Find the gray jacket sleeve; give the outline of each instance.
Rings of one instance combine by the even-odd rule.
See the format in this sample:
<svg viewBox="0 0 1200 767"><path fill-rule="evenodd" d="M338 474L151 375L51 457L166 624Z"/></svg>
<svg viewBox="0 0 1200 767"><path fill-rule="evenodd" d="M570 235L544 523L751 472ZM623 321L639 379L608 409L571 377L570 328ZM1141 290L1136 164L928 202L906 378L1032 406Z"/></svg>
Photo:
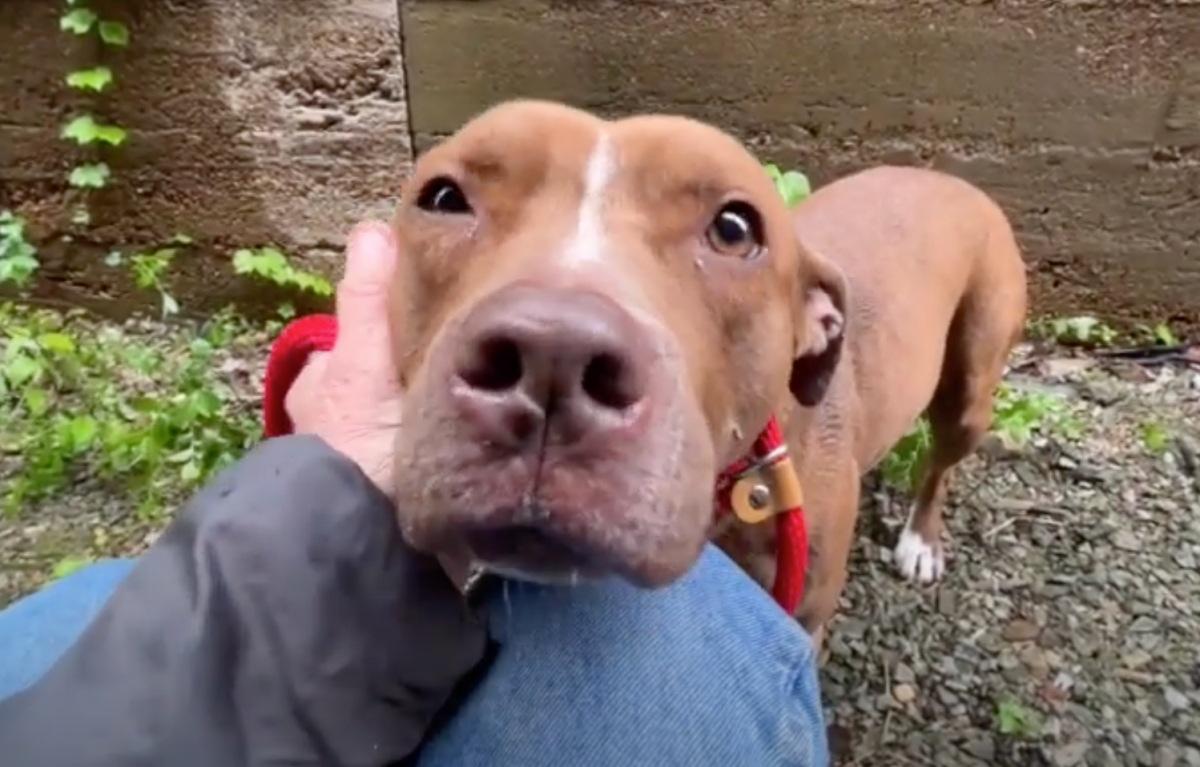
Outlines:
<svg viewBox="0 0 1200 767"><path fill-rule="evenodd" d="M435 562L411 551L401 539L391 504L355 466L314 437L292 436L268 441L216 479L195 498L141 560L81 638L37 684L0 704L0 762L9 767L316 765L383 765L400 763L416 752L433 718L465 676L483 660L487 642L482 620L474 615Z"/></svg>

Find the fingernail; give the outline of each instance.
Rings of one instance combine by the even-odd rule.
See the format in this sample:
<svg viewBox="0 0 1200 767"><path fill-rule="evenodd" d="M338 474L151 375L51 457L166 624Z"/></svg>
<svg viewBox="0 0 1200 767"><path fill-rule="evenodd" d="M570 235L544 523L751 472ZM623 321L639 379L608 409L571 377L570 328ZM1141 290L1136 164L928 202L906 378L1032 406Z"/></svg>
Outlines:
<svg viewBox="0 0 1200 767"><path fill-rule="evenodd" d="M355 280L385 275L390 268L394 250L394 236L389 226L379 222L365 222L356 226L350 235L347 252L346 277Z"/></svg>

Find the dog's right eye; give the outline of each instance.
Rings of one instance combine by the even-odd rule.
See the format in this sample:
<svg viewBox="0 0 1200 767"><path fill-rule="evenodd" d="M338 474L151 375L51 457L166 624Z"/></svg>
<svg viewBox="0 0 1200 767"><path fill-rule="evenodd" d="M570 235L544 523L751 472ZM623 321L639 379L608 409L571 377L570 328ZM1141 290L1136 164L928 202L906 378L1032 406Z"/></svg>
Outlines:
<svg viewBox="0 0 1200 767"><path fill-rule="evenodd" d="M462 214L471 213L472 209L460 187L452 179L440 177L432 180L423 187L417 199L417 205L420 209L430 212L448 214Z"/></svg>

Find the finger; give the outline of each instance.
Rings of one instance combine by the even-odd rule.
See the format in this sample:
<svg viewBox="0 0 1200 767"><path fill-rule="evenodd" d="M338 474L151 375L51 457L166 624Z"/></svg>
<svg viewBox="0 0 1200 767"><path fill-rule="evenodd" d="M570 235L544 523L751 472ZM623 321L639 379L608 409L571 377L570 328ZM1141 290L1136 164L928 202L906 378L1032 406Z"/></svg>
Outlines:
<svg viewBox="0 0 1200 767"><path fill-rule="evenodd" d="M321 405L321 397L329 353L323 352L312 352L303 368L285 395L285 411L292 423L294 433L309 433L316 427Z"/></svg>
<svg viewBox="0 0 1200 767"><path fill-rule="evenodd" d="M355 227L348 240L345 274L337 289L338 338L333 353L335 366L342 369L347 365L357 368L380 369L391 364L392 352L389 329L389 299L398 261L397 245L390 227L378 222L367 222Z"/></svg>

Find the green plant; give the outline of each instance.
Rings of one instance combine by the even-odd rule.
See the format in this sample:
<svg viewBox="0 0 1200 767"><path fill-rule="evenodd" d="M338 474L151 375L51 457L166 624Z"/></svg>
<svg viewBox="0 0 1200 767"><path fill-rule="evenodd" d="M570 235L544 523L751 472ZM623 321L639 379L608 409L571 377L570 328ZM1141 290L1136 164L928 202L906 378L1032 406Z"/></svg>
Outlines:
<svg viewBox="0 0 1200 767"><path fill-rule="evenodd" d="M1137 339L1146 343L1162 346L1176 346L1180 344L1180 339L1176 335L1168 322L1160 322L1152 327L1144 324L1137 326L1135 335Z"/></svg>
<svg viewBox="0 0 1200 767"><path fill-rule="evenodd" d="M322 276L293 266L282 252L275 248L267 246L253 249L241 249L236 251L233 258L233 268L238 275L251 276L280 286L314 294L321 297L331 296L333 292L332 285Z"/></svg>
<svg viewBox="0 0 1200 767"><path fill-rule="evenodd" d="M910 494L915 491L925 468L932 445L932 432L927 418L922 417L914 426L892 449L884 458L879 466L884 483Z"/></svg>
<svg viewBox="0 0 1200 767"><path fill-rule="evenodd" d="M102 122L89 111L77 115L64 125L61 131L61 137L88 151L92 157L73 168L67 178L70 186L83 192L104 188L110 181L112 174L108 164L97 158L103 147L112 148L121 146L128 139L127 131L120 125ZM82 0L65 0L68 8L59 18L60 30L76 36L85 36L94 31L105 47L128 45L130 35L127 27L119 21L102 18L93 10L85 6ZM114 84L116 77L112 69L103 63L68 72L63 80L70 89L95 95L103 93ZM82 227L90 224L92 218L85 196L82 203L72 212L71 222Z"/></svg>
<svg viewBox="0 0 1200 767"><path fill-rule="evenodd" d="M1057 432L1070 439L1078 439L1082 430L1078 421L1070 411L1064 398L1054 394L1031 390L1024 390L1002 383L997 390L994 403L992 430L1008 447L1020 447L1027 443L1035 433L1047 434Z"/></svg>
<svg viewBox="0 0 1200 767"><path fill-rule="evenodd" d="M1148 421L1142 425L1141 432L1142 442L1148 452L1155 456L1161 456L1168 450L1170 442L1170 434L1166 427L1156 421Z"/></svg>
<svg viewBox="0 0 1200 767"><path fill-rule="evenodd" d="M1069 317L1049 318L1031 324L1035 335L1066 345L1090 347L1100 347L1111 346L1118 337L1117 331L1107 324L1095 317L1087 315Z"/></svg>
<svg viewBox="0 0 1200 767"><path fill-rule="evenodd" d="M139 288L145 290L154 290L159 294L161 303L161 315L165 319L179 312L179 305L167 288L164 277L165 273L177 254L177 248L166 247L133 255L130 260L130 265L135 284Z"/></svg>
<svg viewBox="0 0 1200 767"><path fill-rule="evenodd" d="M251 336L250 326L229 312L219 314L199 329L185 327L172 331L166 340L145 340L113 326L100 326L52 312L2 304L0 311L0 417L6 428L0 432L0 450L18 458L17 472L4 479L3 510L13 515L32 502L52 496L76 476L92 476L124 488L144 515L156 515L168 500L198 484L243 453L259 436L259 424L252 406L238 398L224 378L217 363L222 350Z"/></svg>
<svg viewBox="0 0 1200 767"><path fill-rule="evenodd" d="M1078 438L1081 431L1080 425L1063 398L1052 394L1034 391L1024 391L1007 384L1000 384L994 397L992 430L1007 446L1015 448L1026 444L1034 434L1056 432L1072 439ZM882 460L879 467L881 477L887 485L907 493L915 492L925 470L933 442L932 430L928 418L922 417Z"/></svg>
<svg viewBox="0 0 1200 767"><path fill-rule="evenodd" d="M1033 739L1040 735L1043 724L1042 715L1036 710L1023 705L1011 697L1006 697L998 702L995 715L995 727L1000 734L1026 740Z"/></svg>
<svg viewBox="0 0 1200 767"><path fill-rule="evenodd" d="M1158 323L1152 330L1153 335L1157 343L1164 346L1175 346L1180 343L1179 339L1174 333L1168 323Z"/></svg>
<svg viewBox="0 0 1200 767"><path fill-rule="evenodd" d="M799 171L791 170L784 172L776 164L765 164L764 169L773 182L788 207L792 207L806 199L811 193L811 185L806 175Z"/></svg>
<svg viewBox="0 0 1200 767"><path fill-rule="evenodd" d="M63 558L56 563L53 568L51 574L51 579L58 580L64 578L88 565L94 561L92 557L87 555L72 555Z"/></svg>
<svg viewBox="0 0 1200 767"><path fill-rule="evenodd" d="M27 241L25 233L25 220L8 210L0 211L0 284L10 282L20 286L24 285L38 268L39 263L36 257L36 249Z"/></svg>

